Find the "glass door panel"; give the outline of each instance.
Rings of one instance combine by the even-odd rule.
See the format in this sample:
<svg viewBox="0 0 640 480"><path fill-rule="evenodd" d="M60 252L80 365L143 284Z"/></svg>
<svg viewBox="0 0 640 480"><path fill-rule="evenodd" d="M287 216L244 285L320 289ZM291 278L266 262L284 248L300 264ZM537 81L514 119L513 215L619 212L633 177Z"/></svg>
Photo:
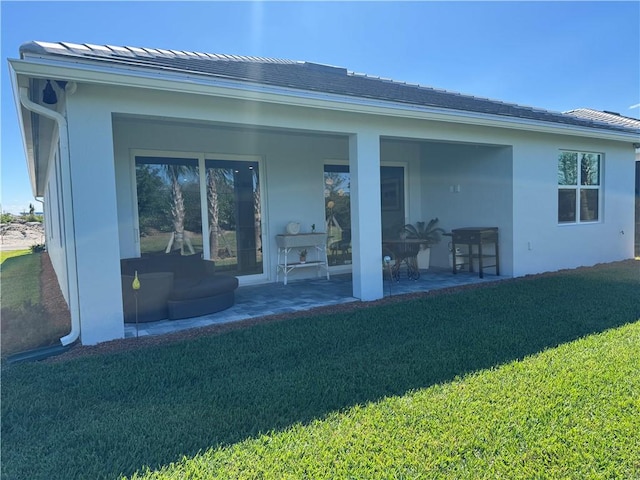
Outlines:
<svg viewBox="0 0 640 480"><path fill-rule="evenodd" d="M220 160L206 160L207 208L209 219L209 230L208 239L212 258L216 264L216 270L229 272L235 275L253 275L263 273L260 184L259 179L259 167L257 162Z"/></svg>
<svg viewBox="0 0 640 480"><path fill-rule="evenodd" d="M350 198L350 175L348 165L324 165L324 187L326 226L328 235L327 244L328 261L330 266L352 264L351 223ZM404 224L405 217L404 184L404 167L392 167L384 166L380 168L381 186L381 217L383 238L398 238Z"/></svg>
<svg viewBox="0 0 640 480"><path fill-rule="evenodd" d="M324 188L327 241L327 253L329 266L352 264L351 233L350 188L350 174L348 165L325 165L324 172Z"/></svg>
<svg viewBox="0 0 640 480"><path fill-rule="evenodd" d="M398 167L382 166L380 170L381 184L381 213L382 233L383 239L394 239L398 238L404 226L405 222L404 181L404 167Z"/></svg>
<svg viewBox="0 0 640 480"><path fill-rule="evenodd" d="M139 156L135 158L138 208L138 220L140 247L141 254L178 253L185 255L202 253L202 225L200 209L200 194L198 164L197 159L180 158L146 157Z"/></svg>

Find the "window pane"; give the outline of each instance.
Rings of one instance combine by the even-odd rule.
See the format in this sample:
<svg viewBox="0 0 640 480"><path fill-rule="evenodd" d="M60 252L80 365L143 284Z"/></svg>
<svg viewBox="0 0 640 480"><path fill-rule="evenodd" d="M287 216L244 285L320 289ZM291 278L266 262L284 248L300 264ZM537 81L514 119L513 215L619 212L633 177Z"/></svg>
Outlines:
<svg viewBox="0 0 640 480"><path fill-rule="evenodd" d="M561 152L559 156L558 167L558 185L577 185L577 166L578 154L574 152Z"/></svg>
<svg viewBox="0 0 640 480"><path fill-rule="evenodd" d="M558 196L558 222L563 223L576 222L576 189L560 189Z"/></svg>
<svg viewBox="0 0 640 480"><path fill-rule="evenodd" d="M335 165L326 165L324 175L324 190L328 256L329 265L343 265L352 263L351 237L350 186L350 174L347 166Z"/></svg>
<svg viewBox="0 0 640 480"><path fill-rule="evenodd" d="M599 163L600 156L596 154L582 154L581 161L581 185L600 185L600 178L599 172L600 168L600 161Z"/></svg>
<svg viewBox="0 0 640 480"><path fill-rule="evenodd" d="M580 192L580 221L598 221L598 198L599 190L595 189L582 189Z"/></svg>
<svg viewBox="0 0 640 480"><path fill-rule="evenodd" d="M150 157L136 157L136 173L140 243L141 253L166 253L177 250L185 254L202 253L202 224L200 210L200 193L197 160L193 159Z"/></svg>

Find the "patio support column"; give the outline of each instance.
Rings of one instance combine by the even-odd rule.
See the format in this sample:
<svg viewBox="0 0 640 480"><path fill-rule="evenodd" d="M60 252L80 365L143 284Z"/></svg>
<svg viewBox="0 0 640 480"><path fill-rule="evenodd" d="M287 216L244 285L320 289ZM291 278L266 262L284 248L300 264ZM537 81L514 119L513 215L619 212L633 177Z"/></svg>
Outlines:
<svg viewBox="0 0 640 480"><path fill-rule="evenodd" d="M117 207L111 112L108 105L98 102L92 102L78 89L77 93L68 100L69 144L71 171L74 234L76 243L76 262L79 298L80 340L84 346L124 337Z"/></svg>
<svg viewBox="0 0 640 480"><path fill-rule="evenodd" d="M380 138L376 132L363 131L349 137L349 163L351 182L351 212L353 295L364 301L375 300L383 297L383 287L381 251L380 160Z"/></svg>

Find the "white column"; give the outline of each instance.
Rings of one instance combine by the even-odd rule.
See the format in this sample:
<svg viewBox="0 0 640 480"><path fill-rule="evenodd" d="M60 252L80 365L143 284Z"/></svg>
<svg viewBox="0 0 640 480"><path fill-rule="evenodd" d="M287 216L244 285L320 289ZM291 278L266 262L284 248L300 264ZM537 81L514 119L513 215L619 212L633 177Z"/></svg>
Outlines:
<svg viewBox="0 0 640 480"><path fill-rule="evenodd" d="M380 178L380 139L378 133L366 131L351 136L349 140L349 161L351 184L351 210L353 295L364 301L375 300L383 297L383 280L382 276Z"/></svg>
<svg viewBox="0 0 640 480"><path fill-rule="evenodd" d="M85 346L124 337L123 310L122 303L117 205L111 113L107 106L82 97L80 90L70 98L68 109L69 143L71 170L71 190L73 210L73 225L76 244L76 259L80 324L80 340Z"/></svg>

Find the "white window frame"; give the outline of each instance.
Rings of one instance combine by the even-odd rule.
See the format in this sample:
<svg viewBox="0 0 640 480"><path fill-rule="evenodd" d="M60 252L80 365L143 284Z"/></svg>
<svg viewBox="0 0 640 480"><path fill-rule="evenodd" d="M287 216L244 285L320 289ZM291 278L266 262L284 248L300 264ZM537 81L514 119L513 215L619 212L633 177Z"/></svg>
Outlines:
<svg viewBox="0 0 640 480"><path fill-rule="evenodd" d="M200 207L202 219L202 234L206 238L209 226L206 191L206 160L226 160L256 162L258 163L261 194L262 223L263 273L259 274L238 276L239 285L261 284L268 280L271 269L271 256L264 252L270 252L269 234L266 230L269 224L268 218L266 185L267 185L265 164L263 156L246 154L233 154L206 152L157 150L153 149L132 149L130 153L129 168L132 181L130 187L132 202L132 214L134 229L134 238L137 255L140 257L139 223L136 175L136 156L145 157L197 159L199 172L199 182L201 194L200 198L201 202ZM208 242L203 241L203 258L212 258Z"/></svg>
<svg viewBox="0 0 640 480"><path fill-rule="evenodd" d="M568 153L577 155L576 174L576 185L563 185L558 183L557 188L556 201L557 207L557 223L561 226L567 225L588 224L596 224L602 222L603 186L603 171L604 157L603 153L568 149L563 149L559 151L556 163L556 170L559 166L558 163L562 154ZM581 160L583 155L595 155L598 159L598 185L581 185ZM581 197L580 192L583 190L596 190L598 193L598 211L596 212L597 218L593 220L581 220ZM560 190L575 190L575 220L571 221L560 221L559 214L559 206Z"/></svg>

